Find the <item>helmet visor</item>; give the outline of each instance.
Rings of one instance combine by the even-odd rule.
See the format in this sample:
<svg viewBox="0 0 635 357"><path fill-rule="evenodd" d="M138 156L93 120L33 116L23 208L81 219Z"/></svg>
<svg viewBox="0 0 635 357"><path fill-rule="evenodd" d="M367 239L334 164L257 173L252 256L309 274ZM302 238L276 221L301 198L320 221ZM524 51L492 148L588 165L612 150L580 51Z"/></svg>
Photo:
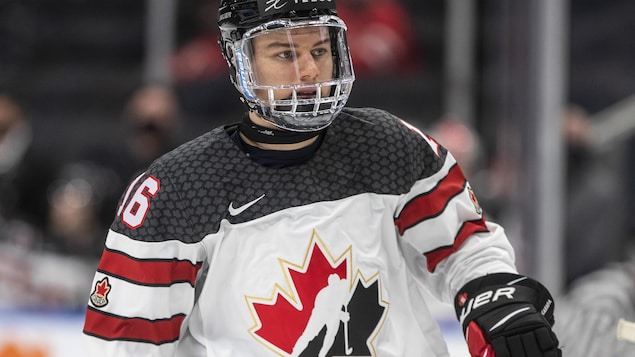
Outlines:
<svg viewBox="0 0 635 357"><path fill-rule="evenodd" d="M287 20L278 20L266 23L247 32L239 42L236 51L236 62L238 70L237 85L247 100L255 103L261 108L264 116L276 125L288 130L305 131L316 130L327 126L342 108L348 98L354 78L351 62L345 35L346 28L342 21L334 16L323 16L318 19L295 22Z"/></svg>

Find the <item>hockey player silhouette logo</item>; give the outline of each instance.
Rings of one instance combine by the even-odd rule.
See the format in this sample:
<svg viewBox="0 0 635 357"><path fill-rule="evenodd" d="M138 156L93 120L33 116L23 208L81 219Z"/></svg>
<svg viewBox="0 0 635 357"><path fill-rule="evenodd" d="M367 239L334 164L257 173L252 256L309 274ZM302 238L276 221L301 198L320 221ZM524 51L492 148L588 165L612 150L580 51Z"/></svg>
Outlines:
<svg viewBox="0 0 635 357"><path fill-rule="evenodd" d="M294 346L292 356L296 356L308 346L309 342L319 335L322 328L326 329L321 349L318 354L319 357L324 357L333 344L337 333L339 329L340 321L344 323L345 346L346 354L349 356L353 348L349 346L347 325L351 315L346 311L341 310L342 306L346 307L349 293L348 288L348 283L345 279L341 279L337 274L331 274L328 278L328 285L321 290L316 296L310 318L304 331Z"/></svg>
<svg viewBox="0 0 635 357"><path fill-rule="evenodd" d="M316 356L323 357L346 356L376 356L374 342L379 333L388 308L388 302L381 299L381 286L378 271L371 274L357 270L353 273L351 247L335 259L326 248L315 231L305 259L302 264L279 260L287 277L288 287L274 286L272 298L246 297L256 324L250 330L251 334L266 347L280 356L301 357Z"/></svg>

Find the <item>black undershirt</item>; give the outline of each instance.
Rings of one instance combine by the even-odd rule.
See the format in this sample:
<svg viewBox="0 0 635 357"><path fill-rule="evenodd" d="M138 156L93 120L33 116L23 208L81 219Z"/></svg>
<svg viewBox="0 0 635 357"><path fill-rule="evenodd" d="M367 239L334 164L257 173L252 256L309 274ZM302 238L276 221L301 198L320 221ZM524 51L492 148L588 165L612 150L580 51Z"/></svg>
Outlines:
<svg viewBox="0 0 635 357"><path fill-rule="evenodd" d="M320 147L324 137L324 132L320 133L318 139L313 143L306 147L295 150L265 150L251 145L245 142L239 134L238 126L233 125L225 129L232 139L247 156L256 162L266 167L277 168L282 168L297 165L306 162L312 158Z"/></svg>

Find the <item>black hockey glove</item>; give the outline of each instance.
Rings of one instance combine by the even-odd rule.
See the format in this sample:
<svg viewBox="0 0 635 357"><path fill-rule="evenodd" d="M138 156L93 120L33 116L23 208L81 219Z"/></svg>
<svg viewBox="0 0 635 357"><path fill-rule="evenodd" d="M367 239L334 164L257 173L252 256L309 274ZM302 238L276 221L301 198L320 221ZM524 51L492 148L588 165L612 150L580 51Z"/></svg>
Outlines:
<svg viewBox="0 0 635 357"><path fill-rule="evenodd" d="M552 296L544 286L535 280L520 275L505 273L496 273L476 279L468 283L460 290L455 299L455 308L457 316L460 320L471 357L562 357L558 339L551 328L554 323L554 302Z"/></svg>

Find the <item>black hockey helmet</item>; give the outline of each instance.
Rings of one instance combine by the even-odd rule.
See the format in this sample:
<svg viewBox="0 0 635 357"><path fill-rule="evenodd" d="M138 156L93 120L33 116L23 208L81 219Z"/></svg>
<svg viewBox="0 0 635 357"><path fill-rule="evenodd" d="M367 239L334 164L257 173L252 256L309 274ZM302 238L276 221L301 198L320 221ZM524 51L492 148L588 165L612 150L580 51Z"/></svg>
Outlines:
<svg viewBox="0 0 635 357"><path fill-rule="evenodd" d="M221 0L218 15L218 22L219 26L234 26L239 33L239 37L247 30L270 21L283 18L289 18L297 21L301 20L314 19L319 16L324 15L328 15L337 16L337 13L334 0Z"/></svg>
<svg viewBox="0 0 635 357"><path fill-rule="evenodd" d="M339 113L348 99L354 79L354 75L346 37L346 25L337 15L334 0L221 0L218 21L220 32L219 42L223 54L229 65L231 79L249 108L282 129L297 131L313 131L322 129L329 125ZM290 42L294 31L301 31L306 28L320 29L330 46L329 51L332 61L329 77L313 83L300 82L280 84L274 84L261 81L254 65L252 40L260 36L285 31ZM284 91L292 93L282 99L276 94ZM316 94L312 97L304 95L311 91Z"/></svg>

